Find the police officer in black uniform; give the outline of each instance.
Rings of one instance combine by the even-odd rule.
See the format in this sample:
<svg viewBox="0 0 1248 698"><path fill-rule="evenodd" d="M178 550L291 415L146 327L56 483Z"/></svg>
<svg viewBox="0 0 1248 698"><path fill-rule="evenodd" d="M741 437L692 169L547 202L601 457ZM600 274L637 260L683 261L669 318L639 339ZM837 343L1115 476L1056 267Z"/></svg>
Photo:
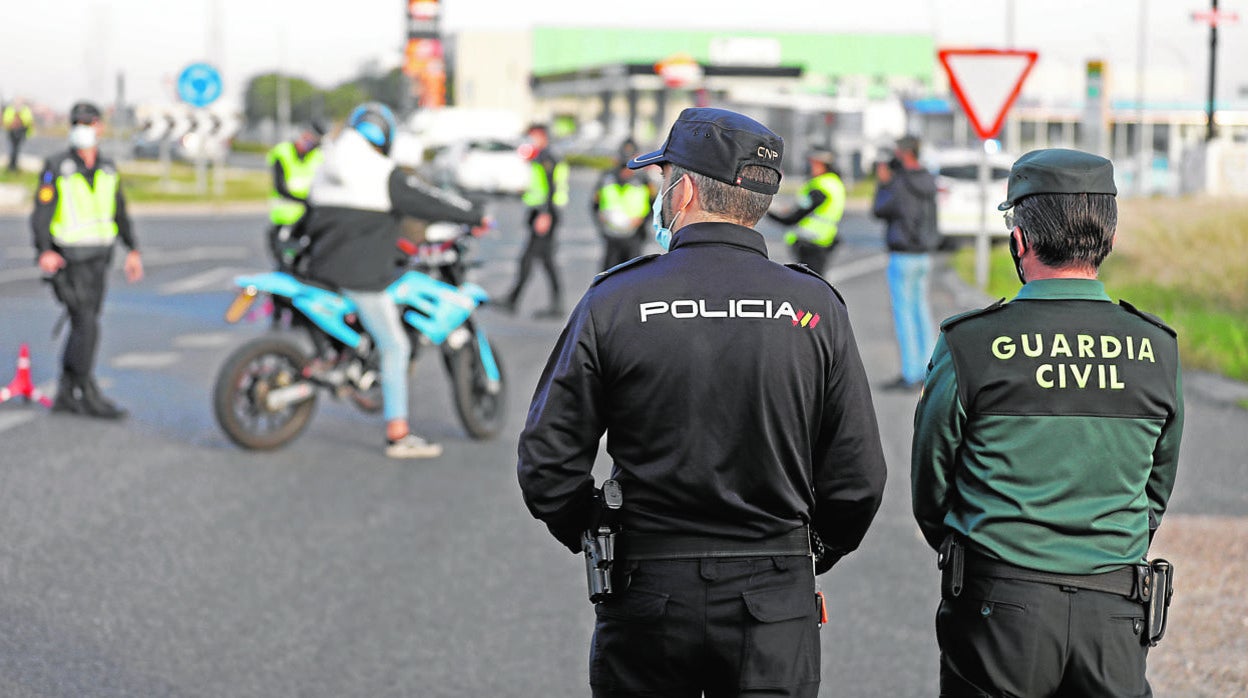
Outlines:
<svg viewBox="0 0 1248 698"><path fill-rule="evenodd" d="M48 159L40 176L31 221L39 268L50 280L58 300L65 305L70 327L62 358L62 372L53 410L109 419L124 417L126 412L103 395L94 377L95 356L99 341L99 319L114 247L118 238L128 249L124 262L125 275L131 283L142 279L143 268L115 163L100 155L98 145L103 130L100 110L92 103L80 102L71 107L70 149Z"/></svg>
<svg viewBox="0 0 1248 698"><path fill-rule="evenodd" d="M603 433L623 495L612 595L598 605L589 676L594 695L815 696L820 682L819 613L810 535L818 534L818 574L858 546L882 501L885 467L870 390L844 304L834 288L807 267L770 262L762 236L753 230L778 188L783 145L780 138L750 117L717 108L684 109L660 150L631 159L629 167L662 166L664 184L652 215L658 241L669 253L645 256L598 275L573 312L540 378L519 445L518 478L528 507L568 549L579 552L581 532L594 518L592 465Z"/></svg>
<svg viewBox="0 0 1248 698"><path fill-rule="evenodd" d="M1184 419L1176 334L1155 317L1110 300L1096 274L1114 241L1117 213L1111 161L1075 150L1047 149L1027 153L1012 166L1005 203L1012 252L1023 286L1015 300L946 320L929 366L923 396L917 408L912 456L913 511L928 543L940 551L942 599L937 616L941 696L1150 696L1145 670L1148 646L1160 637L1156 601L1169 597L1160 578L1164 565L1144 563L1149 545L1165 511L1175 479Z"/></svg>

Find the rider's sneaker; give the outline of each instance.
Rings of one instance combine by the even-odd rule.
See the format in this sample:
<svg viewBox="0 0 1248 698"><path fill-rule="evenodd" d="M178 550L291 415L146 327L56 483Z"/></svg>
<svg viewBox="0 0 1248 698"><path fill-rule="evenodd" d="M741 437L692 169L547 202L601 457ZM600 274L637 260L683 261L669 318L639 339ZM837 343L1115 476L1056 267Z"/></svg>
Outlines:
<svg viewBox="0 0 1248 698"><path fill-rule="evenodd" d="M397 440L389 440L385 452L388 457L399 459L424 458L435 458L442 454L442 446L436 443L429 442L414 434L410 433Z"/></svg>

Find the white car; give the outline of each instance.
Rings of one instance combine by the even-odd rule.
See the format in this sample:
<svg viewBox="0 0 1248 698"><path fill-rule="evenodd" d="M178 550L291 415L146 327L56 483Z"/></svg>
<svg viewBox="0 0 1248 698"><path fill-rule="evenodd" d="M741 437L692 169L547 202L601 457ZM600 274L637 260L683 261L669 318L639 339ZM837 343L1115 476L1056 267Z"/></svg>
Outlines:
<svg viewBox="0 0 1248 698"><path fill-rule="evenodd" d="M529 185L531 174L530 163L520 154L520 143L496 139L483 139L458 142L440 149L434 157L434 169L461 190L499 194L518 195L523 193Z"/></svg>
<svg viewBox="0 0 1248 698"><path fill-rule="evenodd" d="M937 186L938 226L943 236L974 236L979 232L981 225L981 193L979 181L979 167L981 155L976 149L934 151L923 155L922 162L935 176ZM988 156L990 171L987 198L983 208L988 233L995 236L1006 236L1002 213L996 209L998 204L1005 200L1010 169L1015 157L998 152Z"/></svg>

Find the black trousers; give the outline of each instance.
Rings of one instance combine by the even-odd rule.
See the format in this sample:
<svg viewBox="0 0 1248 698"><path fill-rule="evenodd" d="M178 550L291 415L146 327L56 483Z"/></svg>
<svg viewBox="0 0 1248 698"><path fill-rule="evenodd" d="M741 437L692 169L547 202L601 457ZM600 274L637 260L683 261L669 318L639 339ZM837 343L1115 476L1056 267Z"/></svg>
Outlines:
<svg viewBox="0 0 1248 698"><path fill-rule="evenodd" d="M18 168L18 162L21 146L26 136L25 128L20 130L13 130L8 132L9 142L9 156L8 169L15 172Z"/></svg>
<svg viewBox="0 0 1248 698"><path fill-rule="evenodd" d="M519 298L529 278L534 262L540 262L545 270L550 284L552 307L562 307L562 297L558 271L555 260L555 236L559 219L557 213L552 213L551 229L544 235L538 235L533 229L534 221L539 213L539 209L530 209L528 220L530 234L525 248L519 262L517 277L508 298L513 307L518 305Z"/></svg>
<svg viewBox="0 0 1248 698"><path fill-rule="evenodd" d="M644 238L637 234L626 237L619 237L603 235L604 245L604 257L601 267L604 271L639 256L643 248Z"/></svg>
<svg viewBox="0 0 1248 698"><path fill-rule="evenodd" d="M958 598L942 600L935 620L940 651L940 696L950 696L1101 697L1105 696L1144 697L1153 695L1145 676L1147 649L1140 640L1145 631L1143 605L1115 594L1016 580L980 578L968 579Z"/></svg>
<svg viewBox="0 0 1248 698"><path fill-rule="evenodd" d="M796 257L796 261L806 265L821 275L825 273L832 252L836 244L825 247L803 240L799 240L794 243L793 248Z"/></svg>
<svg viewBox="0 0 1248 698"><path fill-rule="evenodd" d="M99 318L105 293L107 277L111 261L111 254L80 261L68 261L53 279L53 288L58 299L65 305L69 318L70 328L62 356L62 368L64 373L77 378L86 378L92 376L100 332Z"/></svg>
<svg viewBox="0 0 1248 698"><path fill-rule="evenodd" d="M813 698L818 693L820 677L819 612L810 557L803 556L735 558L622 562L617 580L628 578L627 588L595 607L597 618L590 656L590 681L595 698L652 697L677 698L712 698L777 696Z"/></svg>

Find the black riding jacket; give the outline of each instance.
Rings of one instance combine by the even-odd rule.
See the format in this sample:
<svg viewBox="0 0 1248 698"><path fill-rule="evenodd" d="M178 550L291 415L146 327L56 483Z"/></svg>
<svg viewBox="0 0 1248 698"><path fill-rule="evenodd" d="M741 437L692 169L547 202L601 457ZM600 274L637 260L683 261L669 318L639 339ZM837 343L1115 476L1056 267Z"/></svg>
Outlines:
<svg viewBox="0 0 1248 698"><path fill-rule="evenodd" d="M518 475L527 506L570 549L579 551L579 532L589 524L593 465L602 433L624 496L622 526L631 531L755 540L777 536L811 523L835 556L857 548L880 503L885 480L885 465L869 388L844 303L828 283L806 268L791 268L769 261L761 234L730 223L696 223L678 230L667 255L643 257L599 275L573 312L542 373L519 443Z"/></svg>

